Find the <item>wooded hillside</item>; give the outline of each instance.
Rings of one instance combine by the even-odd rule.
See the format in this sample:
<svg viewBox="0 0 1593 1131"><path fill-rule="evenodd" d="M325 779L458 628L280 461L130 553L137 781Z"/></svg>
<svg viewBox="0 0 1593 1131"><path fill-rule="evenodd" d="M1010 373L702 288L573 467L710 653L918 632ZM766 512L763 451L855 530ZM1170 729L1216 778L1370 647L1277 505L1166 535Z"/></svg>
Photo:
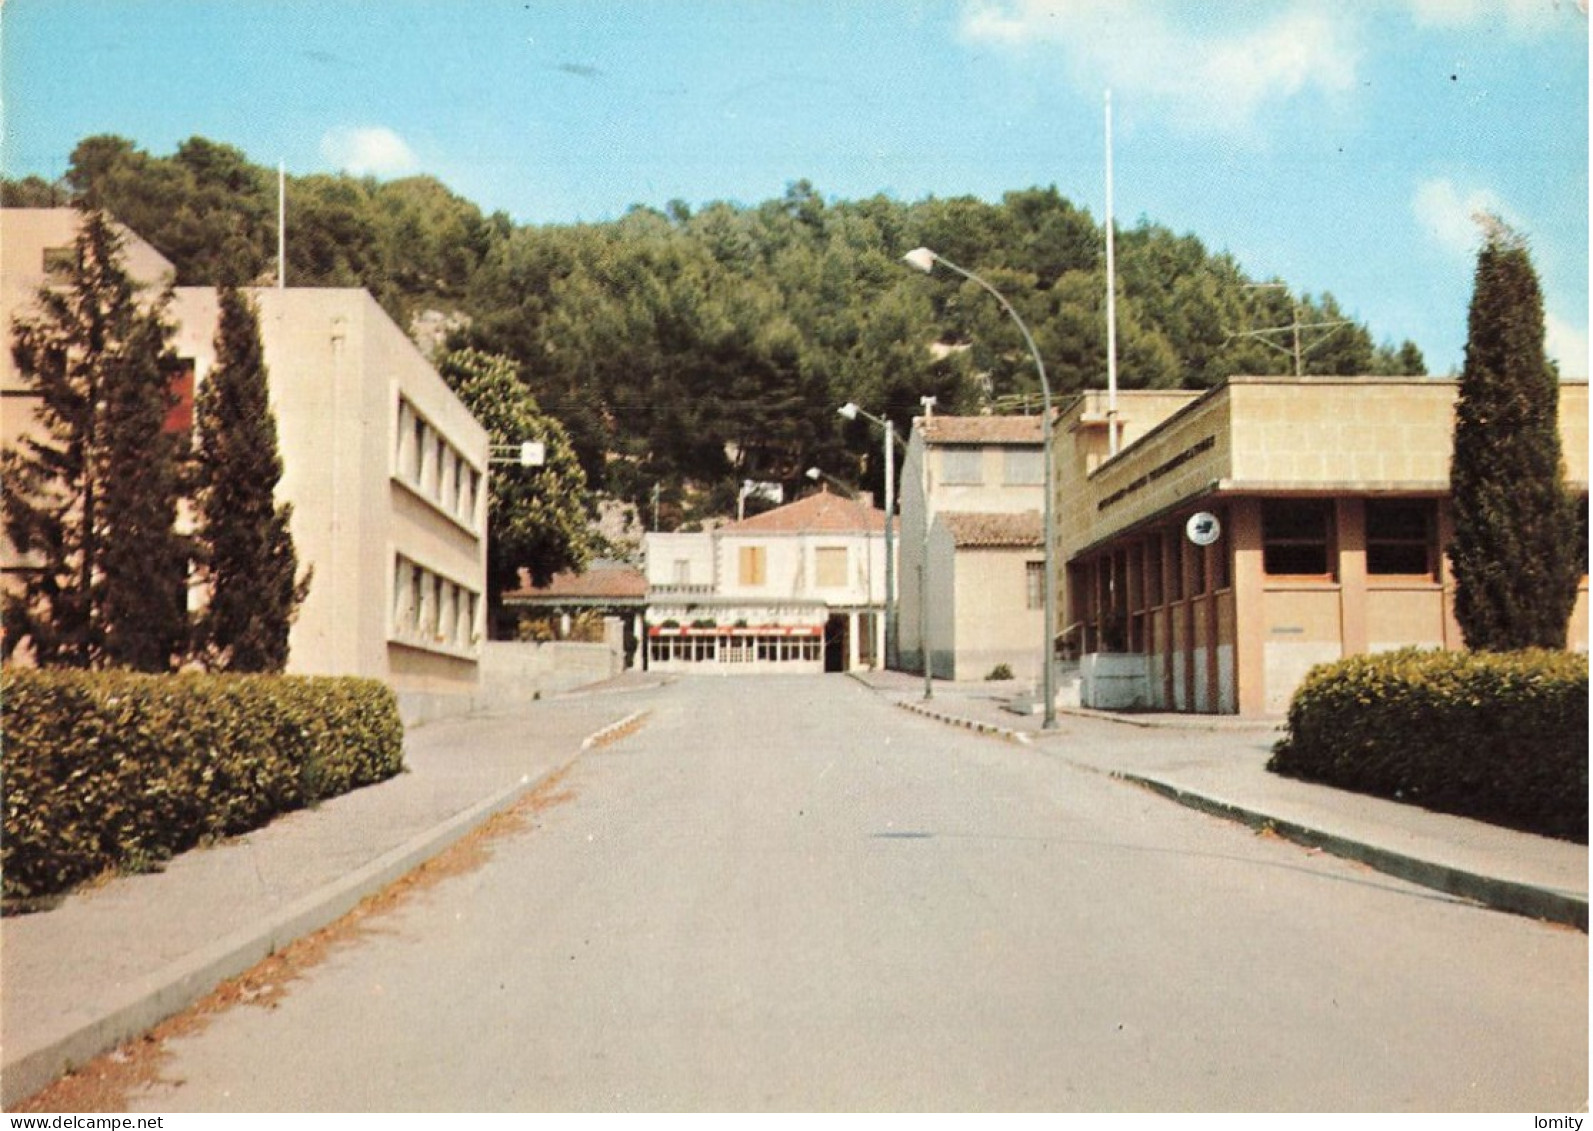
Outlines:
<svg viewBox="0 0 1593 1131"><path fill-rule="evenodd" d="M611 223L529 226L481 210L429 176L389 181L317 174L288 178L288 281L293 286L366 286L402 326L426 310L464 316L449 342L514 357L543 408L566 424L592 484L649 509L657 487L666 525L690 514L733 511L736 484L745 478L797 485L812 464L878 492L877 435L837 417L836 406L851 399L905 428L924 395L937 395L942 411L1011 410L1039 388L1028 352L1012 320L984 292L944 271L929 279L899 262L906 250L924 245L986 278L1010 300L1034 333L1056 396L1106 382L1104 237L1100 223L1050 188L1018 188L995 204L972 198L829 200L805 180L763 204L639 207ZM1207 387L1231 375L1293 372L1292 335L1257 331L1346 320L1337 300L1251 278L1232 257L1144 219L1117 233L1119 381L1122 387ZM51 206L82 198L107 209L176 263L180 285L271 281L276 273L276 173L229 146L195 137L159 158L120 138L100 135L77 145L62 185L31 178L2 185L6 206ZM1423 373L1416 346L1379 344L1365 325L1349 323L1302 331L1306 374Z"/></svg>

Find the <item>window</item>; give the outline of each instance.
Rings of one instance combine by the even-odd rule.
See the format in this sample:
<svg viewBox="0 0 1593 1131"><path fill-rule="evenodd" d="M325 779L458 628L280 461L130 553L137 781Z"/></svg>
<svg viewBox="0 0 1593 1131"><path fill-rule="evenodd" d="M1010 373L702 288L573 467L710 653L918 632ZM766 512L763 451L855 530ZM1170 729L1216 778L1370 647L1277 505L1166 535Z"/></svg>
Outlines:
<svg viewBox="0 0 1593 1131"><path fill-rule="evenodd" d="M983 450L978 448L949 448L942 452L942 483L949 485L981 485L983 481Z"/></svg>
<svg viewBox="0 0 1593 1131"><path fill-rule="evenodd" d="M1025 563L1026 569L1026 608L1030 610L1038 610L1043 608L1044 602L1045 563L1041 561L1030 561Z"/></svg>
<svg viewBox="0 0 1593 1131"><path fill-rule="evenodd" d="M688 585L691 581L691 564L689 559L679 558L673 561L673 580L675 585Z"/></svg>
<svg viewBox="0 0 1593 1131"><path fill-rule="evenodd" d="M1004 450L1004 481L1006 485L1019 486L1042 485L1044 481L1044 468L1043 451L1033 449L1009 448Z"/></svg>
<svg viewBox="0 0 1593 1131"><path fill-rule="evenodd" d="M1168 542L1168 603L1183 601L1185 589L1184 566L1184 551L1185 541L1180 532L1171 536Z"/></svg>
<svg viewBox="0 0 1593 1131"><path fill-rule="evenodd" d="M192 434L195 414L195 365L193 360L185 358L180 360L180 367L170 381L172 400L163 424L163 432L184 435Z"/></svg>
<svg viewBox="0 0 1593 1131"><path fill-rule="evenodd" d="M738 559L739 569L739 583L744 586L763 586L766 582L766 571L765 548L758 546L744 546L739 549Z"/></svg>
<svg viewBox="0 0 1593 1131"><path fill-rule="evenodd" d="M817 585L822 588L839 588L847 585L848 550L844 547L821 547L815 550Z"/></svg>
<svg viewBox="0 0 1593 1131"><path fill-rule="evenodd" d="M1435 560L1435 505L1431 500L1401 499L1397 500L1368 500L1365 505L1367 568L1369 575L1433 576Z"/></svg>
<svg viewBox="0 0 1593 1131"><path fill-rule="evenodd" d="M1267 574L1277 576L1331 576L1330 560L1331 502L1327 500L1270 500L1263 502L1262 512L1264 569Z"/></svg>
<svg viewBox="0 0 1593 1131"><path fill-rule="evenodd" d="M44 248L42 254L42 271L51 282L69 282L76 266L76 253L74 245L62 246Z"/></svg>

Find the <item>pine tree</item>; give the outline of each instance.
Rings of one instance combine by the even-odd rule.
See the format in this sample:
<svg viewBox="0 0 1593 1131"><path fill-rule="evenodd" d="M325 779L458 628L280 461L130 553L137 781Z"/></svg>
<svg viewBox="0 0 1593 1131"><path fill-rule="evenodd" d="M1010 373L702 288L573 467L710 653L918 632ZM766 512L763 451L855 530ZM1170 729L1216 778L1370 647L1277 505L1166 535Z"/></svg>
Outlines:
<svg viewBox="0 0 1593 1131"><path fill-rule="evenodd" d="M1579 575L1575 504L1565 489L1558 422L1559 377L1545 356L1542 297L1524 239L1494 218L1485 220L1486 238L1478 259L1456 418L1451 474L1454 532L1449 552L1456 584L1455 612L1467 645L1474 650L1503 651L1533 647L1564 648Z"/></svg>
<svg viewBox="0 0 1593 1131"><path fill-rule="evenodd" d="M238 287L227 285L220 288L215 366L200 389L196 409L199 436L196 463L197 538L210 595L197 627L195 652L208 668L239 672L281 672L287 664L289 631L310 584L309 572L297 579L297 558L290 530L291 504L275 502L274 491L282 473L275 419L268 400L268 380L256 309Z"/></svg>
<svg viewBox="0 0 1593 1131"><path fill-rule="evenodd" d="M19 590L7 596L5 644L8 654L26 638L39 664L84 667L123 666L145 671L167 671L180 658L187 634L186 591L187 543L174 529L181 490L181 437L165 429L179 363L170 347L169 292L144 305L122 262L122 241L106 214L93 210L83 213L68 278L62 286L40 290L38 314L15 320L12 351L21 379L37 397L38 429L4 453L6 531L17 549L34 560Z"/></svg>

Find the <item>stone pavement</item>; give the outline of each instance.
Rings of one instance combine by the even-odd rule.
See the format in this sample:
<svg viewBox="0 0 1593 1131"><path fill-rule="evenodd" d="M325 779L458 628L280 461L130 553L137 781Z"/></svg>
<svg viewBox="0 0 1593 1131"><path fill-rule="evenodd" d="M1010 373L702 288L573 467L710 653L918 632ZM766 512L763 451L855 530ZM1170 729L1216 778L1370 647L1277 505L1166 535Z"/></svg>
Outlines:
<svg viewBox="0 0 1593 1131"><path fill-rule="evenodd" d="M1588 930L1588 846L1516 831L1378 798L1284 778L1264 769L1284 720L1172 714L1120 714L1072 708L1059 710L1055 729L1043 730L1041 714L1015 714L1006 704L1027 689L1011 683L935 683L926 701L922 676L893 672L868 672L855 677L902 708L977 731L1028 744L1047 755L1145 787L1182 804L1242 822L1415 883L1503 910Z"/></svg>
<svg viewBox="0 0 1593 1131"><path fill-rule="evenodd" d="M49 912L5 918L0 937L0 1105L9 1108L69 1069L144 1032L293 941L326 925L520 799L575 759L586 744L630 723L663 681L629 672L615 681L505 711L428 723L405 734L405 772L387 781L279 818L264 828L175 858L159 873L121 877L72 896Z"/></svg>

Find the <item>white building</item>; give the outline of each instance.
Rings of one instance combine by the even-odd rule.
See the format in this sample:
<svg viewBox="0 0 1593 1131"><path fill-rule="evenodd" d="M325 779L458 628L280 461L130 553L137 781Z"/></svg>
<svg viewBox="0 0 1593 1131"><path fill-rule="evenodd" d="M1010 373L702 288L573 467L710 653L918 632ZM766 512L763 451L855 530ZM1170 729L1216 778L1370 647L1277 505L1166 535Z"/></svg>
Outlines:
<svg viewBox="0 0 1593 1131"><path fill-rule="evenodd" d="M647 667L669 671L818 672L878 667L884 652L885 514L870 504L821 491L798 501L706 533L647 534L645 544L648 603L645 621Z"/></svg>
<svg viewBox="0 0 1593 1131"><path fill-rule="evenodd" d="M368 676L389 682L401 695L408 719L464 707L478 688L485 620L488 435L403 332L363 289L261 288L248 291L257 308L284 472L277 495L294 506L291 529L301 567L313 568L313 582L290 636L289 673ZM0 210L0 298L6 323L27 310L55 260L71 251L78 223L75 210ZM206 379L215 361L217 294L209 287L180 287L170 310L176 351L192 368L183 390L191 407L192 389ZM34 427L33 404L7 350L0 364L5 443ZM171 274L171 265L144 241L125 231L125 265L132 277L152 286ZM25 567L9 545L0 545L0 571ZM181 426L191 426L191 411L176 414Z"/></svg>
<svg viewBox="0 0 1593 1131"><path fill-rule="evenodd" d="M914 420L901 482L902 516L898 612L900 664L906 670L923 671L926 641L935 677L965 680L985 678L1003 664L1020 679L1039 680L1044 640L1043 435L1039 416L933 416Z"/></svg>

